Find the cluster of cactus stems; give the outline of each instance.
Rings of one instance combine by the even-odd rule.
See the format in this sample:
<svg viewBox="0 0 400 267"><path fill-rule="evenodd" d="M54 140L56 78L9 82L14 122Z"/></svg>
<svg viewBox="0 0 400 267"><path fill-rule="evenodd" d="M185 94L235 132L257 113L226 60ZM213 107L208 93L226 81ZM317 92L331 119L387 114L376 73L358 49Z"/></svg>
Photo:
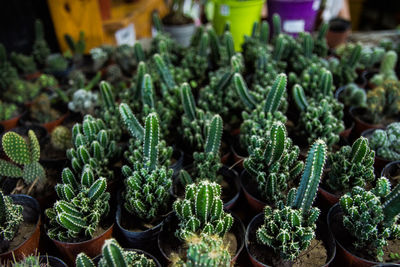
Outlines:
<svg viewBox="0 0 400 267"><path fill-rule="evenodd" d="M35 134L32 130L29 130L27 140L15 132L10 131L3 135L2 140L2 146L5 153L12 162L0 159L0 175L7 177L22 178L27 185L32 185L35 183L44 181L47 176L43 167L39 162L40 156L40 147L39 142Z"/></svg>
<svg viewBox="0 0 400 267"><path fill-rule="evenodd" d="M163 165L159 165L159 122L156 114L152 113L147 116L143 133L144 135L142 139L143 143L141 155L141 161L134 162L133 166L123 165L122 172L126 179L125 181L126 187L124 194L125 201L124 206L126 210L142 220L148 222L153 220L167 211L170 195L170 190L172 183L172 179L173 170ZM126 119L123 115L124 121L128 128L133 126L140 129L140 126L133 115ZM137 131L134 128L130 131Z"/></svg>
<svg viewBox="0 0 400 267"><path fill-rule="evenodd" d="M339 96L339 100L347 107L353 107L351 106L358 107L366 107L367 105L367 94L365 90L354 83L349 83L351 84L346 85L343 90L340 94Z"/></svg>
<svg viewBox="0 0 400 267"><path fill-rule="evenodd" d="M383 84L385 80L393 80L397 81L398 79L397 75L396 74L395 69L398 57L396 52L394 51L387 51L383 57L380 67L379 73L375 75L371 78L371 82L378 86Z"/></svg>
<svg viewBox="0 0 400 267"><path fill-rule="evenodd" d="M7 58L7 53L5 48L3 44L0 44L0 86L3 90L8 89L8 88L14 80L18 78L17 70L10 63Z"/></svg>
<svg viewBox="0 0 400 267"><path fill-rule="evenodd" d="M367 108L367 112L366 116L374 123L378 123L383 117L389 118L398 116L400 113L400 81L390 80L385 80L381 86L378 86L371 90L367 92L367 102L366 100Z"/></svg>
<svg viewBox="0 0 400 267"><path fill-rule="evenodd" d="M396 238L400 238L400 225L397 224L397 218L400 211L400 185L397 185L391 192L391 184L387 178L382 177L377 180L376 185L372 190L368 191L361 187L357 186L353 187L351 191L340 198L340 206L343 211L343 225L354 239L353 244L356 249L366 252L372 257L379 261L383 261L384 252L383 247L387 245L387 240Z"/></svg>
<svg viewBox="0 0 400 267"><path fill-rule="evenodd" d="M216 235L223 237L230 229L233 224L233 216L223 211L223 203L221 199L221 186L214 182L204 180L196 184L190 184L186 186L184 199L179 199L174 202L173 208L179 220L179 227L175 234L180 240L186 240L194 235L203 233L211 235Z"/></svg>
<svg viewBox="0 0 400 267"><path fill-rule="evenodd" d="M375 180L374 167L373 168L375 153L369 146L368 139L364 137L360 137L354 142L352 146L343 146L339 151L328 154L328 166L330 166L330 170L328 173L325 181L329 188L335 192L340 191L347 191L356 185L364 188L369 184Z"/></svg>
<svg viewBox="0 0 400 267"><path fill-rule="evenodd" d="M30 255L28 256L24 256L24 258L18 261L14 261L11 266L14 267L37 267L48 266L49 264L50 263L46 262L41 263L40 259L40 255ZM43 265L46 264L48 265Z"/></svg>
<svg viewBox="0 0 400 267"><path fill-rule="evenodd" d="M19 53L12 52L10 56L10 59L11 61L17 68L22 74L31 74L37 71L37 67L35 62L33 56L28 56L21 54L17 54Z"/></svg>
<svg viewBox="0 0 400 267"><path fill-rule="evenodd" d="M329 24L327 23L322 23L320 27L317 34L314 39L314 50L313 50L319 57L323 57L323 58L327 56L329 48L328 47L326 39L326 34L328 30L329 26Z"/></svg>
<svg viewBox="0 0 400 267"><path fill-rule="evenodd" d="M0 193L0 241L11 241L15 236L18 231L19 226L23 219L23 206L16 204L14 204L12 200L9 196L5 196L1 190Z"/></svg>
<svg viewBox="0 0 400 267"><path fill-rule="evenodd" d="M50 140L53 147L59 150L66 150L72 147L72 134L71 130L64 126L60 125L56 127L55 127L51 133L50 136Z"/></svg>
<svg viewBox="0 0 400 267"><path fill-rule="evenodd" d="M131 266L136 267L155 267L156 263L151 259L147 258L145 255L135 251L124 250L118 243L115 239L108 239L103 243L101 258L97 266L100 267L127 267ZM92 260L85 253L80 253L77 257L75 263L77 267L94 267L96 266Z"/></svg>
<svg viewBox="0 0 400 267"><path fill-rule="evenodd" d="M351 48L348 54L342 56L340 61L333 58L329 60L329 68L333 75L336 87L340 87L354 81L357 76L356 69L357 66L361 57L362 46L358 44Z"/></svg>
<svg viewBox="0 0 400 267"><path fill-rule="evenodd" d="M0 100L0 121L7 120L11 119L12 117L17 115L18 108L15 104L9 103L4 102Z"/></svg>
<svg viewBox="0 0 400 267"><path fill-rule="evenodd" d="M398 121L387 126L386 130L377 129L373 133L369 138L370 145L372 149L376 152L376 155L382 158L393 161L400 160L400 124Z"/></svg>
<svg viewBox="0 0 400 267"><path fill-rule="evenodd" d="M381 47L372 47L374 48L368 47L363 47L361 54L359 63L361 66L361 68L371 69L377 64L381 62L385 54L385 49Z"/></svg>
<svg viewBox="0 0 400 267"><path fill-rule="evenodd" d="M281 200L277 205L277 208L273 209L267 205L264 210L264 223L256 232L257 241L273 249L284 261L293 261L299 256L301 252L308 248L311 242L315 237L316 223L320 212L318 208L311 207L315 198L325 163L327 147L323 140L317 140L311 147L306 160L303 174L301 178L300 184L296 191L295 187L288 192L285 205Z"/></svg>
<svg viewBox="0 0 400 267"><path fill-rule="evenodd" d="M249 157L244 160L244 167L249 173L257 184L259 193L268 204L273 204L283 199L289 186L288 183L299 175L303 169L303 162L298 160L300 149L296 146L292 144L292 140L287 135L285 127L281 122L275 122L270 130L270 138L252 136L249 151Z"/></svg>
<svg viewBox="0 0 400 267"><path fill-rule="evenodd" d="M70 168L66 168L61 172L62 183L56 185L55 190L59 199L52 208L47 209L45 212L49 220L49 225L48 234L50 238L65 242L72 242L82 240L86 240L92 238L95 231L98 228L101 221L108 213L110 208L109 205L110 194L106 192L107 184L107 179L96 175L93 167L89 164L85 164L78 176L73 173Z"/></svg>

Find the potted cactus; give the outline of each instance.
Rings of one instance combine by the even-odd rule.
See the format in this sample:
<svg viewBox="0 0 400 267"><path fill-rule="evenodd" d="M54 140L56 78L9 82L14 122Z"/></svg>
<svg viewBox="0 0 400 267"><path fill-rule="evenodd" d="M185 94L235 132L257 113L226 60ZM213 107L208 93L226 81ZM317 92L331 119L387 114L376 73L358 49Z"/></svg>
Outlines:
<svg viewBox="0 0 400 267"><path fill-rule="evenodd" d="M46 59L50 54L50 50L46 41L44 37L44 33L43 24L40 20L36 20L35 23L35 38L33 46L33 50L32 53L36 63L37 63L39 67L43 67L46 61Z"/></svg>
<svg viewBox="0 0 400 267"><path fill-rule="evenodd" d="M387 80L393 80L397 82L398 78L395 72L395 68L397 61L397 54L395 51L389 50L391 51L387 51L383 57L382 61L380 66L379 73L375 74L371 79L370 82L376 86L381 86Z"/></svg>
<svg viewBox="0 0 400 267"><path fill-rule="evenodd" d="M12 103L8 103L0 100L0 125L1 125L6 129L4 130L9 130L15 127L22 116L22 114L20 110L16 104Z"/></svg>
<svg viewBox="0 0 400 267"><path fill-rule="evenodd" d="M373 265L385 261L393 261L390 257L390 252L397 252L399 244L398 240L400 231L397 222L397 216L400 212L399 207L399 195L400 185L391 190L391 184L387 178L382 177L377 180L376 185L373 189L369 190L356 186L349 192L340 198L339 204L332 207L328 215L328 221L329 227L335 238L338 245L338 257L349 263L364 265ZM397 258L396 262L399 262Z"/></svg>
<svg viewBox="0 0 400 267"><path fill-rule="evenodd" d="M0 236L0 262L4 263L13 259L20 260L27 254L32 254L38 249L40 234L40 208L38 202L33 198L26 195L15 195L5 196L1 190L0 193L0 211L1 215L0 222L1 227Z"/></svg>
<svg viewBox="0 0 400 267"><path fill-rule="evenodd" d="M246 248L249 254L253 266L265 266L269 265L278 266L285 266L284 264L292 263L305 264L306 257L315 258L313 263L309 262L308 265L315 266L326 266L333 260L335 248L332 245L333 239L329 239L329 235L321 236L321 232L316 234L317 228L317 222L320 212L318 208L312 207L323 171L327 150L325 142L317 139L311 147L306 160L304 171L297 189L293 188L289 191L286 197L286 203L282 201L278 202L275 208L268 206L265 207L264 212L256 216L250 223L246 232ZM320 258L307 256L314 249L318 249L325 252L326 257Z"/></svg>
<svg viewBox="0 0 400 267"><path fill-rule="evenodd" d="M46 142L42 147L41 161L45 167L59 169L61 170L65 165L67 161L66 152L68 149L72 148L72 130L66 126L60 125L55 127L51 133L49 138L46 138Z"/></svg>
<svg viewBox="0 0 400 267"><path fill-rule="evenodd" d="M101 254L97 256L93 260L84 253L79 253L74 264L78 267L95 267L97 262L97 266L118 267L140 266L143 267L157 267L161 266L155 257L151 255L146 252L139 250L123 249L118 243L115 239L109 239L104 242Z"/></svg>
<svg viewBox="0 0 400 267"><path fill-rule="evenodd" d="M25 267L29 266L36 267L67 267L67 265L60 259L56 257L45 255L47 256L42 255L42 256L38 254L39 255L36 255L24 256L24 258L18 261L19 260L14 260L13 264L12 262L12 267Z"/></svg>

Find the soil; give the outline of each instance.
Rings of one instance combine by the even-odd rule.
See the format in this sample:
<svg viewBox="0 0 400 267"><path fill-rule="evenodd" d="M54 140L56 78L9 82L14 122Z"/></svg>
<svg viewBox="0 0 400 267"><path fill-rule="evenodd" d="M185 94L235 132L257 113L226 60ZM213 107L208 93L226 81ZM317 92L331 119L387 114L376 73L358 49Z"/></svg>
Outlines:
<svg viewBox="0 0 400 267"><path fill-rule="evenodd" d="M193 23L193 19L185 15L178 12L171 12L165 16L162 20L162 23L165 25L171 26L178 25L185 25Z"/></svg>
<svg viewBox="0 0 400 267"><path fill-rule="evenodd" d="M163 221L166 216L167 215L163 215L159 216L152 221L148 223L143 223L142 220L128 213L122 205L121 208L121 226L125 229L132 232L142 232L148 230L157 226Z"/></svg>
<svg viewBox="0 0 400 267"><path fill-rule="evenodd" d="M6 244L1 251L1 253L14 250L24 242L30 238L35 231L36 227L36 224L33 224L23 221L20 225L17 233L13 240L9 242L4 241L4 244Z"/></svg>
<svg viewBox="0 0 400 267"><path fill-rule="evenodd" d="M322 241L321 240L313 239L308 249L298 257L295 261L293 265L295 267L316 266L323 266L326 262L328 257L327 255L327 251Z"/></svg>

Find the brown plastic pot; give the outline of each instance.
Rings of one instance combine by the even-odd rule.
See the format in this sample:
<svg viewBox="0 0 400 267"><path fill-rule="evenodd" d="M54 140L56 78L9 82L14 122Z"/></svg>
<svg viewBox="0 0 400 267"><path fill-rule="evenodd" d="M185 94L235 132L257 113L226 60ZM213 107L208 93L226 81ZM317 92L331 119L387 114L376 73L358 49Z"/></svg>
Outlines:
<svg viewBox="0 0 400 267"><path fill-rule="evenodd" d="M41 219L40 214L40 207L38 202L33 198L27 195L18 194L14 195L10 195L11 199L12 199L14 204L18 204L23 206L23 217L25 222L28 222L36 225L35 229L31 236L16 248L14 250L5 252L0 254L0 258L2 262L16 259L17 260L21 260L27 255L33 254L37 251L39 243L40 235L40 223Z"/></svg>
<svg viewBox="0 0 400 267"><path fill-rule="evenodd" d="M250 174L245 170L243 170L240 176L240 179L241 187L243 191L248 204L253 210L254 211L258 213L262 212L266 204L265 202L259 199L259 197L255 196L255 192L252 192L249 186L251 178Z"/></svg>
<svg viewBox="0 0 400 267"><path fill-rule="evenodd" d="M66 261L69 266L74 266L75 261L76 257L79 253L83 252L90 257L94 257L101 253L101 250L105 240L112 238L113 228L114 224L112 224L105 232L98 236L89 240L75 243L63 242L53 239L51 239L59 251Z"/></svg>
<svg viewBox="0 0 400 267"><path fill-rule="evenodd" d="M340 18L333 18L329 23L329 28L326 35L327 43L330 48L334 48L341 44L345 43L349 34L350 34L351 30L351 24L349 20L347 20Z"/></svg>
<svg viewBox="0 0 400 267"><path fill-rule="evenodd" d="M260 261L253 255L252 255L250 247L255 243L256 237L251 235L254 233L253 229L258 228L264 223L263 213L260 213L254 217L249 224L246 230L245 239L245 244L247 253L248 253L251 264L255 267L263 267L270 266ZM322 240L327 251L327 262L321 266L326 267L330 265L334 259L336 254L336 247L335 242L332 235L325 230L326 226L317 223L317 235L320 234ZM259 245L264 248L268 248L264 245Z"/></svg>
<svg viewBox="0 0 400 267"><path fill-rule="evenodd" d="M0 121L0 123L4 128L5 131L7 131L11 129L16 127L20 119L24 114L24 113L21 114L15 117L8 120Z"/></svg>
<svg viewBox="0 0 400 267"><path fill-rule="evenodd" d="M41 126L42 126L50 133L52 132L54 128L61 124L69 115L69 112L67 112L67 113L63 115L59 118L53 121L46 123L41 124Z"/></svg>
<svg viewBox="0 0 400 267"><path fill-rule="evenodd" d="M318 193L321 197L321 205L324 209L328 210L334 205L339 202L340 196L338 195L333 194L321 187L321 184L318 189Z"/></svg>
<svg viewBox="0 0 400 267"><path fill-rule="evenodd" d="M380 173L386 165L393 161L389 160L388 160L378 156L375 153L375 157L374 166L376 172L377 170L377 173ZM375 129L369 129L363 132L362 132L361 136L362 136L368 139L373 133L376 129L385 129L383 128L377 128Z"/></svg>
<svg viewBox="0 0 400 267"><path fill-rule="evenodd" d="M368 267L382 264L382 263L370 261L366 259L357 256L348 250L343 244L343 242L338 236L339 231L347 233L347 231L344 227L342 223L343 212L339 204L335 204L329 211L327 217L329 231L331 232L336 242L337 246L337 259L335 260L339 266L360 267ZM347 235L348 238L351 235ZM398 261L394 263L399 263Z"/></svg>
<svg viewBox="0 0 400 267"><path fill-rule="evenodd" d="M165 266L171 263L170 254L166 249L166 244L170 244L173 248L178 250L182 243L175 235L175 233L178 228L179 220L173 211L163 222L160 233L158 236L158 247L163 257L166 262ZM244 246L245 236L245 229L243 224L241 220L233 212L231 214L234 220L233 224L229 232L234 234L237 240L237 248L236 253L231 260L231 266L233 266L237 260Z"/></svg>
<svg viewBox="0 0 400 267"><path fill-rule="evenodd" d="M350 115L352 118L355 124L353 129L355 137L356 138L357 138L365 131L369 129L376 129L383 128L383 125L379 124L371 124L364 121L359 118L359 117L361 114L366 112L365 108L353 107L349 110Z"/></svg>

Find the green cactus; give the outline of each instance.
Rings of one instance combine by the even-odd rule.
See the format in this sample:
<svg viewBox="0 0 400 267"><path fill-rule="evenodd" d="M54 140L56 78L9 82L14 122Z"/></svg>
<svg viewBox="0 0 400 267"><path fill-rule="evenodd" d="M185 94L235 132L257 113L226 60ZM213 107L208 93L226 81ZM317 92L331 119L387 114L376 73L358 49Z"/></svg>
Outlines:
<svg viewBox="0 0 400 267"><path fill-rule="evenodd" d="M173 170L159 163L159 122L156 114L152 113L147 116L144 131L143 146L141 156L142 160L134 162L133 166L123 165L122 172L125 177L126 190L124 194L125 201L124 206L127 211L144 221L149 222L163 214L167 211L170 194L170 190L172 183L172 179Z"/></svg>
<svg viewBox="0 0 400 267"><path fill-rule="evenodd" d="M96 71L100 70L109 59L109 56L105 50L101 47L95 47L90 50L90 55L93 62L93 70Z"/></svg>
<svg viewBox="0 0 400 267"><path fill-rule="evenodd" d="M32 53L36 62L41 66L45 65L46 59L50 54L50 50L46 41L44 37L44 32L43 25L41 21L42 20L37 19L35 22L35 38L33 46L33 50Z"/></svg>
<svg viewBox="0 0 400 267"><path fill-rule="evenodd" d="M277 38L281 32L281 19L279 15L280 14L273 14L272 20L273 30L273 38Z"/></svg>
<svg viewBox="0 0 400 267"><path fill-rule="evenodd" d="M371 79L371 82L378 86L383 84L386 80L393 80L397 82L398 78L396 74L395 69L397 61L397 53L394 51L387 51L383 57L380 68L379 73L374 75Z"/></svg>
<svg viewBox="0 0 400 267"><path fill-rule="evenodd" d="M329 27L328 23L322 23L320 27L315 39L314 40L314 52L320 57L326 57L328 53L329 48L328 47L326 39L326 34Z"/></svg>
<svg viewBox="0 0 400 267"><path fill-rule="evenodd" d="M3 92L8 89L14 80L18 79L18 76L17 71L11 64L7 59L7 53L5 48L4 45L0 43L0 87L2 91Z"/></svg>
<svg viewBox="0 0 400 267"><path fill-rule="evenodd" d="M245 35L245 39L242 45L243 54L245 61L246 67L248 67L250 71L255 71L254 64L261 50L262 51L268 51L269 31L269 25L267 22L263 21L260 26L258 22L254 22L253 27L252 34L250 37Z"/></svg>
<svg viewBox="0 0 400 267"><path fill-rule="evenodd" d="M41 123L45 123L50 122L56 120L61 117L61 115L59 111L53 108L52 109L52 105L50 97L45 93L42 93L33 99L31 106L29 107L30 115L31 119L32 119Z"/></svg>
<svg viewBox="0 0 400 267"><path fill-rule="evenodd" d="M284 261L293 261L299 256L301 252L308 248L311 242L315 237L316 222L320 212L318 208L311 207L316 196L317 190L324 167L326 155L326 144L321 140L317 140L311 147L308 154L303 174L298 189L293 188L288 192L286 205L281 202L277 204L277 208L273 209L267 205L264 210L264 224L257 230L256 234L258 242L272 248Z"/></svg>
<svg viewBox="0 0 400 267"><path fill-rule="evenodd" d="M386 130L377 129L373 133L369 138L371 148L375 151L376 155L387 160L393 161L400 160L400 122L396 122L392 123L386 127Z"/></svg>
<svg viewBox="0 0 400 267"><path fill-rule="evenodd" d="M46 73L51 73L49 74L55 73L59 73L63 72L67 70L69 64L67 60L60 54L50 54L46 59L45 65L45 69L44 69Z"/></svg>
<svg viewBox="0 0 400 267"><path fill-rule="evenodd" d="M175 233L176 236L182 240L186 240L194 235L204 233L211 235L216 235L223 237L226 232L227 234L233 223L233 218L230 214L223 212L223 204L221 198L221 186L214 182L204 180L196 184L190 184L185 187L185 198L176 200L173 205L173 208L179 220L179 227Z"/></svg>
<svg viewBox="0 0 400 267"><path fill-rule="evenodd" d="M95 171L89 164L83 166L80 178L73 174L72 169L66 168L61 172L62 183L56 185L55 189L59 199L52 208L47 209L45 212L49 220L48 237L64 242L74 242L91 239L95 231L98 228L101 221L108 213L110 209L109 204L110 194L106 192L107 184L106 178L96 176Z"/></svg>
<svg viewBox="0 0 400 267"><path fill-rule="evenodd" d="M353 244L356 249L366 252L372 257L379 261L383 261L384 252L383 247L387 245L387 239L400 238L400 225L396 224L397 216L400 212L400 185L398 185L390 192L391 185L388 179L382 177L377 180L376 187L368 191L356 185L351 191L340 198L340 206L343 211L343 224L353 239Z"/></svg>
<svg viewBox="0 0 400 267"><path fill-rule="evenodd" d="M208 68L208 54L209 40L209 36L207 32L206 32L201 35L201 37L197 46L191 47L188 50L185 54L181 64L183 68L189 69L191 73L190 80L196 81L196 84L201 84L205 81L206 77L206 72Z"/></svg>
<svg viewBox="0 0 400 267"><path fill-rule="evenodd" d="M267 138L252 136L249 151L249 156L243 163L244 167L255 181L258 185L258 190L260 194L267 203L273 204L282 199L288 188L288 183L296 178L301 172L303 168L303 162L297 160L300 152L299 148L292 144L292 140L288 137L285 127L281 122L275 122L270 130L270 138Z"/></svg>
<svg viewBox="0 0 400 267"><path fill-rule="evenodd" d="M70 51L74 57L74 60L81 60L85 51L86 45L85 39L85 35L83 31L82 30L79 34L79 38L77 41L73 40L73 39L69 34L65 34L64 37L66 42L68 46Z"/></svg>
<svg viewBox="0 0 400 267"><path fill-rule="evenodd" d="M375 124L380 122L384 116L386 118L397 117L400 112L400 81L388 80L383 83L382 86L375 87L374 89L367 92L367 112L366 116Z"/></svg>
<svg viewBox="0 0 400 267"><path fill-rule="evenodd" d="M372 69L376 64L381 62L385 54L385 49L384 49L380 47L363 47L361 54L360 62L361 68Z"/></svg>
<svg viewBox="0 0 400 267"><path fill-rule="evenodd" d="M12 52L10 56L10 60L22 74L31 74L37 71L36 63L35 62L33 56L28 56L21 54L17 54L19 53Z"/></svg>
<svg viewBox="0 0 400 267"><path fill-rule="evenodd" d="M137 267L154 267L156 266L155 262L151 259L147 258L145 255L135 251L124 250L118 243L115 239L108 239L103 243L101 258L98 264L99 267L130 267L128 266ZM77 257L75 263L77 267L95 267L94 263L85 253L80 253Z"/></svg>
<svg viewBox="0 0 400 267"><path fill-rule="evenodd" d="M41 263L40 260L40 256L38 255L32 255L28 256L24 256L23 260L16 261L15 259L11 266L14 267L38 267L47 266L50 264L47 262Z"/></svg>
<svg viewBox="0 0 400 267"><path fill-rule="evenodd" d="M101 81L100 84L101 106L101 109L99 113L99 117L103 120L107 128L111 130L114 139L119 140L120 136L122 135L122 131L120 127L121 123L121 119L117 104L114 98L113 87L109 83L105 81Z"/></svg>
<svg viewBox="0 0 400 267"><path fill-rule="evenodd" d="M53 147L59 150L66 150L72 147L72 135L71 130L64 126L61 125L54 128L50 135L50 140Z"/></svg>
<svg viewBox="0 0 400 267"><path fill-rule="evenodd" d="M346 54L341 57L340 61L333 58L329 59L329 68L333 75L333 79L337 87L340 87L355 81L356 77L357 77L356 68L360 60L362 47L359 43L348 48L349 51L346 51Z"/></svg>
<svg viewBox="0 0 400 267"><path fill-rule="evenodd" d="M365 188L367 184L371 183L375 180L374 167L373 168L375 154L373 150L371 150L368 143L368 139L361 137L354 142L352 146L344 146L338 151L328 155L328 164L330 167L330 172L327 173L326 183L333 192L350 190L353 186L359 186Z"/></svg>
<svg viewBox="0 0 400 267"><path fill-rule="evenodd" d="M2 136L2 146L4 151L12 162L7 161L0 159L0 175L8 177L18 178L22 178L27 185L30 185L36 181L43 181L46 177L45 170L39 162L40 154L40 146L37 138L35 134L32 130L28 130L28 140L26 140L21 136L14 132L8 132ZM22 164L23 168L17 166Z"/></svg>
<svg viewBox="0 0 400 267"><path fill-rule="evenodd" d="M125 44L122 45L119 45L115 50L114 56L117 63L123 72L127 74L131 74L134 69L136 65L136 59L135 50L132 46Z"/></svg>
<svg viewBox="0 0 400 267"><path fill-rule="evenodd" d="M339 96L339 99L345 106L350 107L354 106L355 107L366 107L367 105L367 95L366 91L362 88L358 87L355 83L351 83L347 85L346 85L342 92Z"/></svg>
<svg viewBox="0 0 400 267"><path fill-rule="evenodd" d="M16 204L14 204L10 196L5 196L1 190L0 192L0 240L5 241L12 241L16 234L17 234L20 223L23 221L23 206Z"/></svg>
<svg viewBox="0 0 400 267"><path fill-rule="evenodd" d="M223 241L219 236L215 235L208 235L204 233L198 236L196 235L189 237L186 241L185 239L185 244L188 248L186 252L186 259L178 258L172 260L173 266L180 267L190 267L199 266L216 267L218 266L227 267L231 266L231 257L227 248Z"/></svg>
<svg viewBox="0 0 400 267"><path fill-rule="evenodd" d="M15 104L11 103L7 103L0 100L0 121L8 120L18 115L18 108Z"/></svg>

